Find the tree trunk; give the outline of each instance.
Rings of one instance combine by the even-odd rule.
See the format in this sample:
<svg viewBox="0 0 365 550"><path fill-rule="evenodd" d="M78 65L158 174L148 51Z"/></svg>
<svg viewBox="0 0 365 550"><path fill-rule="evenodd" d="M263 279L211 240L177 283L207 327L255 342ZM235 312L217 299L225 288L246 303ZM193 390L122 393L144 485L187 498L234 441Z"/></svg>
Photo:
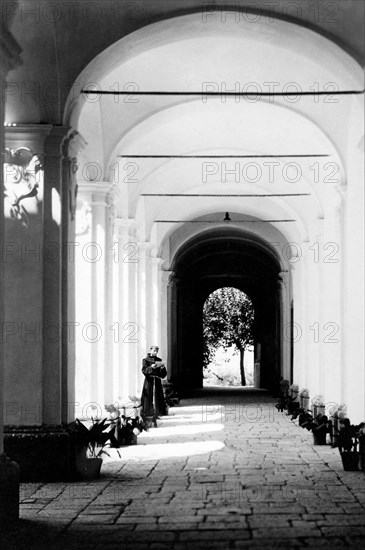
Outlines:
<svg viewBox="0 0 365 550"><path fill-rule="evenodd" d="M244 348L239 348L240 356L240 368L241 380L241 384L242 386L246 386L246 380L244 368Z"/></svg>

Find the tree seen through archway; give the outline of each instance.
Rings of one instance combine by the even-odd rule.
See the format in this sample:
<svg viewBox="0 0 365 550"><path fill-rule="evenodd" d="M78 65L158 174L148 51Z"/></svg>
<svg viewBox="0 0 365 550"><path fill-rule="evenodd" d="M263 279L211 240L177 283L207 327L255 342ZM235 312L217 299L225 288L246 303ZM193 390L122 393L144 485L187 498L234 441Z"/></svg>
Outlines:
<svg viewBox="0 0 365 550"><path fill-rule="evenodd" d="M234 287L225 287L216 290L209 295L203 306L203 335L204 339L203 352L203 360L205 369L207 368L219 347L227 348L234 345L240 355L240 371L241 385L246 386L246 378L244 366L244 358L245 350L254 344L253 333L254 309L251 301L245 293Z"/></svg>

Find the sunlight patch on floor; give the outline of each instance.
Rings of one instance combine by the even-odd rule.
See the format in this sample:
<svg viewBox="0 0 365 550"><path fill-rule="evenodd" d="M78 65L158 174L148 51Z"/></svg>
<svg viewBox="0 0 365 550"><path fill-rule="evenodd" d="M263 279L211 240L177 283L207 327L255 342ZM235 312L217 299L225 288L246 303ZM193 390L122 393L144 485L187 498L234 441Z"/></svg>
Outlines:
<svg viewBox="0 0 365 550"><path fill-rule="evenodd" d="M140 461L153 460L175 457L185 457L197 455L206 454L223 449L225 446L223 442L214 440L212 441L173 443L152 444L144 445L136 445L119 448L121 458L120 460L115 449L108 451L111 456L103 458L105 463L110 462L132 460Z"/></svg>
<svg viewBox="0 0 365 550"><path fill-rule="evenodd" d="M195 434L213 432L222 431L224 428L223 424L216 424L212 425L202 424L193 424L195 425L175 426L159 426L158 429L149 430L148 432L144 431L138 436L140 441L150 438L161 437Z"/></svg>

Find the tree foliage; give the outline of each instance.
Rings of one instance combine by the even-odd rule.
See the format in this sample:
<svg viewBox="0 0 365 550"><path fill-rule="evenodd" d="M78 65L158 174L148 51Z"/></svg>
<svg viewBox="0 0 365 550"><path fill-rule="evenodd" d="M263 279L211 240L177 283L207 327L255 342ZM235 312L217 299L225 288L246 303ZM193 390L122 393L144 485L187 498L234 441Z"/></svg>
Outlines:
<svg viewBox="0 0 365 550"><path fill-rule="evenodd" d="M241 373L242 385L245 385L245 379L243 365L243 358L245 349L253 344L253 329L254 311L251 300L241 291L236 288L230 287L224 287L213 292L206 301L203 308L204 363L204 367L208 365L216 349L221 346L228 346L235 345L240 353Z"/></svg>

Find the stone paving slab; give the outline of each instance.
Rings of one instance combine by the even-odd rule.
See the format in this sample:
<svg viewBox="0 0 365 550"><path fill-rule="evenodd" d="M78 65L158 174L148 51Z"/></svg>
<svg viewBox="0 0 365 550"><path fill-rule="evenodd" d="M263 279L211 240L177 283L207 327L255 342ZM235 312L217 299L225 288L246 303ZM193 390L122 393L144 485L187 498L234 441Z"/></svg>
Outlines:
<svg viewBox="0 0 365 550"><path fill-rule="evenodd" d="M243 391L183 400L179 406L170 409L170 415L159 420L159 427L139 436L137 446L121 448L121 459L116 455L104 461L101 479L90 482L39 484L26 483L21 486L21 522L0 535L0 548L6 550L117 550L211 550L313 548L358 548L365 545L365 476L363 472L344 472L338 450L314 445L311 433L301 429L286 414L276 411L272 398L263 392Z"/></svg>

